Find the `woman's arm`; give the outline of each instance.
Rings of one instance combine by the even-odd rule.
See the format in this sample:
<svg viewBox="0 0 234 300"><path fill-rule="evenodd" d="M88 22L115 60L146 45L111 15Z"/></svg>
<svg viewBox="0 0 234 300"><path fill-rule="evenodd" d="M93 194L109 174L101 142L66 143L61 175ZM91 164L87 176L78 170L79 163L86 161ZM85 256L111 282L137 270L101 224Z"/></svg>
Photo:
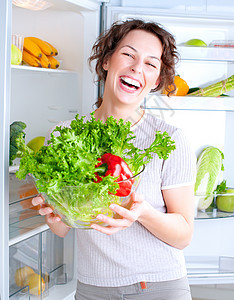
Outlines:
<svg viewBox="0 0 234 300"><path fill-rule="evenodd" d="M60 216L57 215L53 213L53 209L45 203L43 198L39 196L34 198L33 197L32 204L35 206L40 205L41 207L39 210L39 214L45 216L46 223L50 228L52 232L60 237L65 237L71 228L62 222Z"/></svg>
<svg viewBox="0 0 234 300"><path fill-rule="evenodd" d="M144 209L138 219L139 222L144 226L153 234L158 238L168 244L174 247L181 249L185 248L190 242L192 237L194 225L194 186L187 186L165 190L162 191L167 210L167 213L163 213L153 209L151 205L146 202L144 204Z"/></svg>
<svg viewBox="0 0 234 300"><path fill-rule="evenodd" d="M96 217L109 225L107 228L99 225L92 225L93 228L101 232L108 234L112 234L122 229L129 227L137 220L155 236L164 242L179 249L185 248L191 240L193 232L194 220L194 185L165 190L162 192L167 209L166 213L159 212L146 201L143 200L141 196L134 194L132 196L133 203L129 211L128 210L118 205L111 205L110 208L122 217L119 219L115 219L102 215Z"/></svg>

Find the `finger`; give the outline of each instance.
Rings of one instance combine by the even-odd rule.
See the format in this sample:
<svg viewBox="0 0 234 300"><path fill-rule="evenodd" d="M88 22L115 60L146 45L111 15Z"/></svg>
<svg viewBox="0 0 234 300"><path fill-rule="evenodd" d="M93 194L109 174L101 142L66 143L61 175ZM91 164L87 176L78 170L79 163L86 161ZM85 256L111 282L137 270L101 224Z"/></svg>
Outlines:
<svg viewBox="0 0 234 300"><path fill-rule="evenodd" d="M35 196L32 200L32 204L35 206L39 205L44 203L44 201L42 197L38 196L36 198Z"/></svg>
<svg viewBox="0 0 234 300"><path fill-rule="evenodd" d="M137 210L137 209L141 203L143 203L144 200L142 196L138 194L136 194L135 192L131 195L132 203L132 204L130 208L129 208L132 212Z"/></svg>
<svg viewBox="0 0 234 300"><path fill-rule="evenodd" d="M128 227L133 223L130 220L121 218L122 219L117 219L109 217L105 215L99 214L96 218L102 222L108 225L108 226L115 227L121 227L123 228Z"/></svg>
<svg viewBox="0 0 234 300"><path fill-rule="evenodd" d="M39 214L42 215L47 215L52 213L53 212L52 208L48 206L45 206L39 209Z"/></svg>
<svg viewBox="0 0 234 300"><path fill-rule="evenodd" d="M133 192L131 195L132 202L133 201L138 203L143 202L143 198L142 195L138 194L135 193L137 192Z"/></svg>
<svg viewBox="0 0 234 300"><path fill-rule="evenodd" d="M58 215L56 215L52 213L53 214L48 215L47 218L47 222L50 223L55 223L61 221L61 217Z"/></svg>
<svg viewBox="0 0 234 300"><path fill-rule="evenodd" d="M119 205L115 204L112 204L108 207L111 207L109 208L123 218L128 220L132 222L134 222L136 219L135 215L130 210L126 209L123 207Z"/></svg>

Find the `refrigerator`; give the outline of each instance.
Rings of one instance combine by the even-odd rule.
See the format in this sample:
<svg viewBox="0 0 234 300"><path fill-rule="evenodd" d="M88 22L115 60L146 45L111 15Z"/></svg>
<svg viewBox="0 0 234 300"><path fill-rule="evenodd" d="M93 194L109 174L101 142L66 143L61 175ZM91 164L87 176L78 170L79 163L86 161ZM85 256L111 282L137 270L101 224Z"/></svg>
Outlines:
<svg viewBox="0 0 234 300"><path fill-rule="evenodd" d="M6 1L0 3L0 158L0 280L0 299L73 299L76 286L76 267L79 263L76 259L77 246L73 229L65 239L56 236L50 231L43 218L30 205L31 198L36 195L32 179L28 176L24 182L17 181L14 173L17 168L17 160L13 168L9 169L9 125L14 121L22 121L26 123L26 142L37 136L45 136L48 130L61 120L72 119L77 113L83 115L92 111L97 98L103 88L96 83L94 74L90 70L87 62L92 46L100 32L109 28L113 22L130 18L138 18L155 21L161 24L175 36L180 59L175 71L188 83L189 87L203 87L225 79L234 74L234 47L230 47L234 42L234 5L232 0L216 1L205 0L191 1L180 0L176 1L130 0L47 0L42 10L29 9L15 5L25 1ZM234 187L234 163L232 157L234 150L234 91L226 93L228 97L168 97L160 93L150 94L143 101L142 106L149 112L175 126L182 128L197 156L208 146L218 147L224 154L224 169L219 180L226 179L228 187ZM210 211L201 211L196 215L194 235L191 244L184 250L193 299L234 299L234 240L232 236L234 225L233 213L220 213L215 208ZM54 70L23 65L11 65L11 44L13 35L26 37L31 36L38 37L51 43L58 49L59 68ZM17 286L17 269L26 267L27 272L35 272L41 281L37 291L33 293L29 286ZM183 44L192 37L206 41L207 47L187 47ZM231 42L229 47L213 47L213 41Z"/></svg>

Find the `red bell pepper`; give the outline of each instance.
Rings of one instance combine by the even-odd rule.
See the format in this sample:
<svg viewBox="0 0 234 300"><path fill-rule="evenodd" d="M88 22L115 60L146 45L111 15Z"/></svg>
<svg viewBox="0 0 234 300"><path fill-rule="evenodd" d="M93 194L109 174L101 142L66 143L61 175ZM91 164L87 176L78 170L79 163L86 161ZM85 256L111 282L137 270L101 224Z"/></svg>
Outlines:
<svg viewBox="0 0 234 300"><path fill-rule="evenodd" d="M132 185L134 181L133 179L128 179L132 177L133 177L133 175L130 169L125 161L120 157L116 155L114 155L110 153L105 153L102 157L98 159L98 163L95 167L99 170L95 173L96 177L96 182L98 182L102 181L102 178L107 176L110 175L118 178L114 181L118 182L119 187L114 195L121 197L123 197L127 196L131 193Z"/></svg>

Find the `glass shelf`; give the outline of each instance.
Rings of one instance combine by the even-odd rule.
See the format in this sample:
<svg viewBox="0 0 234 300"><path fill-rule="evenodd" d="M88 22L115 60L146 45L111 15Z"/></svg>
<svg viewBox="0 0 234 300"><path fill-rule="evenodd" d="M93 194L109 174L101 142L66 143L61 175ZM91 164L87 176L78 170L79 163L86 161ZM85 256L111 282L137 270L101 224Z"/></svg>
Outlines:
<svg viewBox="0 0 234 300"><path fill-rule="evenodd" d="M234 97L207 97L185 96L177 96L167 97L166 95L162 95L158 93L156 93L146 97L144 100L143 105L145 109L169 110L180 110L215 111L234 111Z"/></svg>
<svg viewBox="0 0 234 300"><path fill-rule="evenodd" d="M177 49L179 53L182 60L197 60L201 61L226 62L234 62L234 48L232 47L227 48L219 47L203 47L183 46L177 46Z"/></svg>
<svg viewBox="0 0 234 300"><path fill-rule="evenodd" d="M234 282L234 257L216 256L215 257L209 256L199 257L201 256L187 256L185 258L188 275L188 279L190 284L226 284Z"/></svg>
<svg viewBox="0 0 234 300"><path fill-rule="evenodd" d="M197 216L195 218L196 220L205 219L216 219L221 218L234 217L234 213L232 212L224 212L220 211L216 208L209 208L203 211L198 211Z"/></svg>

